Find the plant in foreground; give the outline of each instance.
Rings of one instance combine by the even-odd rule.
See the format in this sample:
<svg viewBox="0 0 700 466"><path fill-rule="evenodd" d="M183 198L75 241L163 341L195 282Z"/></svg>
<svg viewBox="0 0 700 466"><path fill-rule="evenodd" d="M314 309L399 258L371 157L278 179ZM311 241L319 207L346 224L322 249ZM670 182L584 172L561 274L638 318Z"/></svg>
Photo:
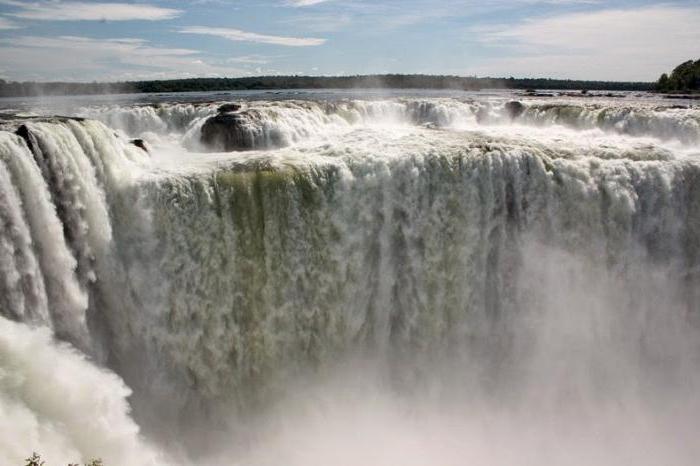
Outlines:
<svg viewBox="0 0 700 466"><path fill-rule="evenodd" d="M25 459L25 466L46 466L45 462L42 460L40 455L34 452L29 458ZM104 466L104 465L101 459L94 459L83 466ZM67 466L81 466L76 463L72 463Z"/></svg>

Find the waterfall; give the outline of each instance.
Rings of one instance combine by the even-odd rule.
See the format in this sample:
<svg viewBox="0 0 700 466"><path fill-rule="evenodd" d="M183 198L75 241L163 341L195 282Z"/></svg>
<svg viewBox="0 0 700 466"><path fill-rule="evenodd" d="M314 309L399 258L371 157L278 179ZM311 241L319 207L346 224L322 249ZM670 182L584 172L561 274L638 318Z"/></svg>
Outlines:
<svg viewBox="0 0 700 466"><path fill-rule="evenodd" d="M41 451L47 460L65 463L101 458L116 464L159 464L156 454L143 444L138 435L139 427L130 419L127 398L131 392L116 375L96 367L75 350L53 340L54 336L67 340L88 353L93 349L87 319L91 283L98 280L95 266L96 253L104 253L111 236L104 195L96 180L95 169L78 142L77 136L93 124L66 123L29 123L18 132L26 136L33 150L33 155L23 139L8 132L0 132L0 166L2 211L2 297L0 304L0 340L0 429L2 433L0 460L3 464L15 464L33 451ZM36 330L11 322L6 318L45 328ZM103 149L98 155L104 162L109 153ZM99 136L112 135L107 130Z"/></svg>
<svg viewBox="0 0 700 466"><path fill-rule="evenodd" d="M251 148L260 148L286 146L313 136L325 135L329 136L346 129L364 125L388 125L405 124L457 129L473 129L486 126L510 126L514 124L535 127L563 126L576 130L599 130L607 133L660 139L695 146L700 142L700 116L695 108L683 106L676 107L626 104L612 105L609 101L577 102L528 100L524 101L455 99L397 99L393 100L283 101L246 101L233 113L240 116ZM209 118L216 116L221 103L183 104L174 103L151 106L82 108L77 112L81 115L98 119L111 127L135 136L145 133L181 135L184 143L190 150L218 150L223 148L216 140L211 148L200 144L201 128ZM522 107L515 113L508 109L512 102Z"/></svg>
<svg viewBox="0 0 700 466"><path fill-rule="evenodd" d="M85 312L87 308L87 295L76 280L75 272L77 264L64 239L63 230L46 183L31 154L21 139L8 133L0 133L0 154L3 179L3 215L9 215L8 223L4 222L3 233L13 233L14 238L3 237L5 246L2 250L14 255L17 259L7 258L2 262L14 268L3 273L3 280L14 278L32 288L31 293L14 289L8 282L5 286L5 299L12 298L19 291L18 302L3 302L2 309L11 316L24 320L35 321L37 317L40 323L51 326L56 332L65 336L71 335L81 339L87 337L85 325ZM28 303L29 309L20 302L25 296L38 302ZM22 270L21 261L31 264L33 270ZM51 302L51 313L47 301ZM35 312L42 315L32 316Z"/></svg>
<svg viewBox="0 0 700 466"><path fill-rule="evenodd" d="M619 431L629 416L638 416L629 428L646 442L666 428L679 439L661 438L665 459L696 425L691 419L700 413L697 316L700 311L700 165L697 156L699 110L599 104L524 102L522 112L509 114L507 102L445 99L386 99L373 101L251 101L224 113L218 104L83 108L81 114L99 118L20 118L4 123L0 138L0 411L18 422L18 432L0 441L0 459L12 464L36 449L64 463L101 455L110 464L154 464L159 461L138 430L193 461L226 461L230 442L249 464L280 463L297 437L279 425L270 426L260 413L298 420L306 435L323 435L308 399L319 400L332 413L360 426L371 423L374 401L378 424L396 429L396 443L409 449L415 438L443 434L448 417L458 432L491 441L535 415L532 442L550 441L585 450L575 437L596 429L615 437L617 450L599 460L602 465L642 459ZM217 152L203 139L213 120L225 131L240 132L252 142L243 151ZM290 464L336 463L331 449L312 459L300 453ZM446 446L446 465L478 451ZM327 433L331 445L350 431L334 419ZM428 424L418 426L404 410L404 403L425 414ZM261 437L275 446L268 454L248 447ZM696 449L687 446L674 464L687 464ZM128 138L144 136L149 153L131 144ZM346 452L351 465L365 460L359 452ZM47 392L39 384L44 376L55 389ZM528 442L524 457L539 458ZM483 461L508 462L506 457L480 457ZM389 457L382 464L401 462L407 457ZM476 424L493 419L492 431ZM370 401L356 395L374 392Z"/></svg>

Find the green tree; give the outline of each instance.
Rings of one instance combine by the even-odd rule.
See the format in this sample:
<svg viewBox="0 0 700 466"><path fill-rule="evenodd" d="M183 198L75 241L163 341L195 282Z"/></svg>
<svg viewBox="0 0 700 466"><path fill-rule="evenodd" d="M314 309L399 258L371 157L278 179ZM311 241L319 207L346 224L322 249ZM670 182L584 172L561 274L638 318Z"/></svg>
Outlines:
<svg viewBox="0 0 700 466"><path fill-rule="evenodd" d="M664 73L657 82L656 89L662 92L696 92L700 91L700 59L696 60L689 60L677 66L672 72L670 76Z"/></svg>

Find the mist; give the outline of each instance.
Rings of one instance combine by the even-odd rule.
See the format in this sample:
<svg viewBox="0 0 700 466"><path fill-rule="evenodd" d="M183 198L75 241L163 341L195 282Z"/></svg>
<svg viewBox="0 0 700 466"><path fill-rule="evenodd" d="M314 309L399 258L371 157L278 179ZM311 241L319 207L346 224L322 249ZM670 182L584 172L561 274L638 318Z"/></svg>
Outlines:
<svg viewBox="0 0 700 466"><path fill-rule="evenodd" d="M518 278L517 314L494 321L488 338L460 356L442 354L426 363L423 351L389 358L359 354L328 369L324 376L308 376L289 386L283 399L230 434L233 444L197 463L204 464L235 460L237 464L344 465L370 464L445 465L477 464L502 465L620 465L693 464L700 448L695 441L695 426L700 406L698 394L698 329L689 325L681 285L669 271L642 260L618 274L602 264L529 240L523 247L523 265Z"/></svg>

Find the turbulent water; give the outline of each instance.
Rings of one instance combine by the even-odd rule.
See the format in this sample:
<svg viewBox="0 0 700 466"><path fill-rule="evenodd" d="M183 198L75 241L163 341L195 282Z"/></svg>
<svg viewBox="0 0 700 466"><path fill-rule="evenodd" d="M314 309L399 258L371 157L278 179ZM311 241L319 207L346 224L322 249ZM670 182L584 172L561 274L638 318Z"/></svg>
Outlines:
<svg viewBox="0 0 700 466"><path fill-rule="evenodd" d="M9 115L0 124L0 464L18 464L34 450L54 465L102 457L107 465L214 464L273 465L592 465L692 465L700 452L696 439L700 417L700 108L686 102L674 106L649 98L539 98L477 95L448 97L320 98L261 100L249 97L220 110L221 102L86 105L68 112L80 118L47 116L56 110Z"/></svg>

